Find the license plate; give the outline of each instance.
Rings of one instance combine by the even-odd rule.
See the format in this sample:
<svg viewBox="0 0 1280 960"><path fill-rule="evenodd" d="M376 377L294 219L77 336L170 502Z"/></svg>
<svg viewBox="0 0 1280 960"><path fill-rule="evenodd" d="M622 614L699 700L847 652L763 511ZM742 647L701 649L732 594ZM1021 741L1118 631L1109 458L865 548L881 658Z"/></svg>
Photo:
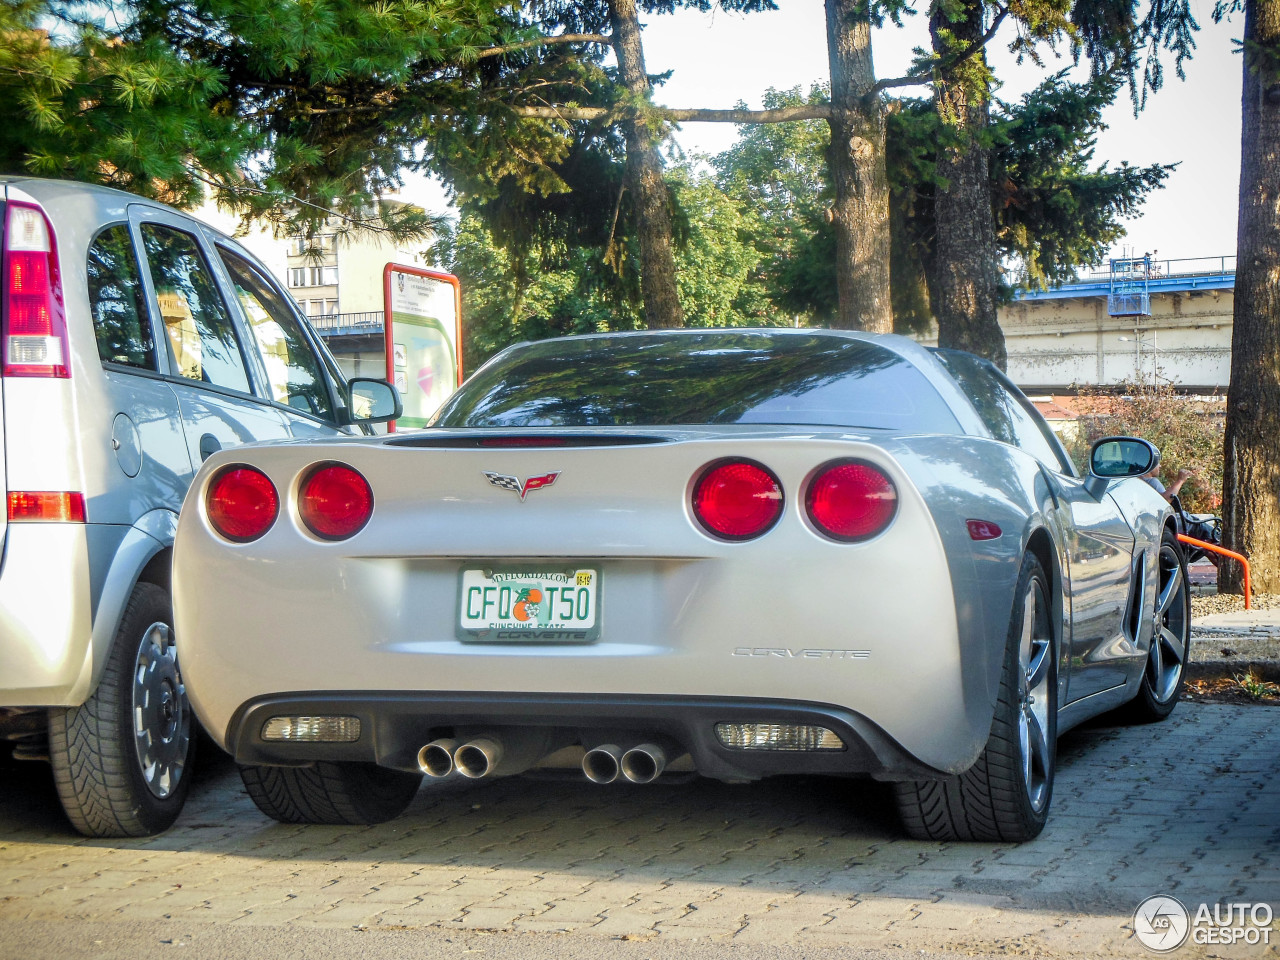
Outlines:
<svg viewBox="0 0 1280 960"><path fill-rule="evenodd" d="M477 568L462 569L460 576L458 638L465 642L587 643L598 639L600 632L599 590L600 574L596 568L542 569L532 567L503 569Z"/></svg>

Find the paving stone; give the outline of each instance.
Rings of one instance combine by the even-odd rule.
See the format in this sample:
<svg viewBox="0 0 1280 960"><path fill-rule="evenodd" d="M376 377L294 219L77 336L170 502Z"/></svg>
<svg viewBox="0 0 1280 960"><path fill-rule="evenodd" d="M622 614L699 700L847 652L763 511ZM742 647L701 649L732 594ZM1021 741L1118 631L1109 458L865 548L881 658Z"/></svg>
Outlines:
<svg viewBox="0 0 1280 960"><path fill-rule="evenodd" d="M178 827L163 836L139 841L91 840L52 830L31 804L48 786L16 768L0 797L0 955L14 955L21 945L5 942L5 921L35 917L233 923L244 926L571 932L575 938L702 939L750 944L860 945L891 951L952 950L961 953L1034 953L1051 957L1144 956L1128 925L1139 899L1169 892L1191 905L1224 899L1280 903L1280 756L1259 746L1273 742L1276 710L1183 704L1169 721L1148 728L1079 728L1063 740L1051 823L1039 839L1026 845L906 842L889 815L868 816L865 797L851 805L846 784L780 778L740 787L704 781L611 791L585 790L582 784L513 778L465 794L424 790L405 815L388 824L350 828L279 825L257 815L229 765L203 779ZM1179 957L1209 957L1209 948L1187 946Z"/></svg>

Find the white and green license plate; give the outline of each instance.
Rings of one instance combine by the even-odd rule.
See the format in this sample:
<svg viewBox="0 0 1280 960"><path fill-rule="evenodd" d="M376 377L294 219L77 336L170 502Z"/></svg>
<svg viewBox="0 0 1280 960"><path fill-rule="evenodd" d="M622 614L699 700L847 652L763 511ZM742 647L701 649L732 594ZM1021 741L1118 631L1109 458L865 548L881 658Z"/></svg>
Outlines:
<svg viewBox="0 0 1280 960"><path fill-rule="evenodd" d="M597 640L600 634L599 588L600 574L596 568L542 569L531 566L526 568L464 568L460 573L458 639L467 642L585 643Z"/></svg>

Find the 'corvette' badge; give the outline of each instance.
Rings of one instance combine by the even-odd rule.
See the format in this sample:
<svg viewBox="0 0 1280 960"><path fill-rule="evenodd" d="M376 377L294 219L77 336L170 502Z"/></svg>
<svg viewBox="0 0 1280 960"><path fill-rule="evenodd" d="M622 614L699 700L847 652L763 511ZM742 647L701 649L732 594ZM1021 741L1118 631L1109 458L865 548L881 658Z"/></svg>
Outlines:
<svg viewBox="0 0 1280 960"><path fill-rule="evenodd" d="M529 492L552 485L559 475L559 471L529 478L523 481L514 476L510 476L487 471L482 471L491 484L518 494L520 500L524 501Z"/></svg>

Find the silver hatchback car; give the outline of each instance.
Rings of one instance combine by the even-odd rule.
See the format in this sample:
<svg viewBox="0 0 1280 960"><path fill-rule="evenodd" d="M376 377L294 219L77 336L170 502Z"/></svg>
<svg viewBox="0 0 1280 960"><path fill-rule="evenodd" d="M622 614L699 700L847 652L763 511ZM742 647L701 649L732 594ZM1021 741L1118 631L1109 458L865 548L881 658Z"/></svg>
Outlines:
<svg viewBox="0 0 1280 960"><path fill-rule="evenodd" d="M195 733L175 650L170 599L170 554L180 506L196 470L213 452L253 441L349 434L399 413L399 400L386 382L345 378L298 308L254 258L230 238L171 208L114 190L77 183L0 176L3 261L0 265L0 430L0 474L8 509L0 515L0 734L15 742L14 757L51 761L60 799L74 827L90 836L146 835L168 828L181 810L189 785Z"/></svg>

